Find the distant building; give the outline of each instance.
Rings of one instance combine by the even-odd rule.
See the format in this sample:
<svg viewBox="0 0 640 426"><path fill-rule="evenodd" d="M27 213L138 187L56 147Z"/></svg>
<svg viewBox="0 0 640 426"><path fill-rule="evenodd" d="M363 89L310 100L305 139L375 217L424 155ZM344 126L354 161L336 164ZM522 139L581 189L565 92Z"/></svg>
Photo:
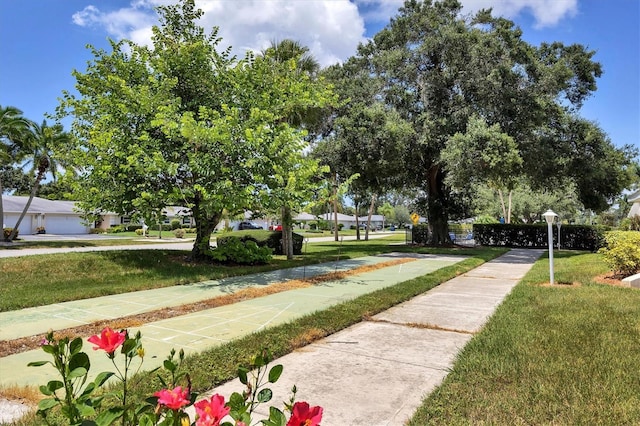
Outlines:
<svg viewBox="0 0 640 426"><path fill-rule="evenodd" d="M640 216L640 190L638 190L630 195L628 198L628 202L632 203L632 205L627 217Z"/></svg>

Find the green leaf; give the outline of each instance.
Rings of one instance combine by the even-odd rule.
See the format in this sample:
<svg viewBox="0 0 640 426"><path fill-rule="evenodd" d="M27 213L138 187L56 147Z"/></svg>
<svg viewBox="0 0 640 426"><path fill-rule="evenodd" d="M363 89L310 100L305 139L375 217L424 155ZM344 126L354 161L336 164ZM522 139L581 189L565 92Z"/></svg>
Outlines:
<svg viewBox="0 0 640 426"><path fill-rule="evenodd" d="M124 407L113 407L109 409L104 411L103 411L97 416L95 420L97 425L104 426L112 425L117 420L122 417L125 412Z"/></svg>
<svg viewBox="0 0 640 426"><path fill-rule="evenodd" d="M40 392L45 395L48 396L54 395L53 394L53 393L48 387L44 385L40 385L39 388Z"/></svg>
<svg viewBox="0 0 640 426"><path fill-rule="evenodd" d="M247 375L249 370L243 367L239 367L241 368L238 368L238 377L241 383L245 385L248 383L248 379Z"/></svg>
<svg viewBox="0 0 640 426"><path fill-rule="evenodd" d="M83 342L82 338L76 338L70 343L69 348L70 353L73 355L77 353L81 350L83 343Z"/></svg>
<svg viewBox="0 0 640 426"><path fill-rule="evenodd" d="M261 403L265 403L271 400L273 396L271 389L267 388L265 388L260 391L257 396L257 400Z"/></svg>
<svg viewBox="0 0 640 426"><path fill-rule="evenodd" d="M286 417L283 412L278 409L274 407L270 407L268 420L263 420L263 425L268 426L285 426L287 421Z"/></svg>
<svg viewBox="0 0 640 426"><path fill-rule="evenodd" d="M51 398L47 398L47 399L40 400L38 404L38 410L42 411L46 411L58 405L58 403L55 399Z"/></svg>
<svg viewBox="0 0 640 426"><path fill-rule="evenodd" d="M114 375L114 373L112 372L102 372L98 374L99 375L95 378L94 382L98 387L103 385L108 379Z"/></svg>
<svg viewBox="0 0 640 426"><path fill-rule="evenodd" d="M75 354L70 358L68 368L72 371L78 368L83 368L88 371L90 370L90 361L88 355L84 352L80 352Z"/></svg>
<svg viewBox="0 0 640 426"><path fill-rule="evenodd" d="M95 409L91 406L84 404L75 404L76 408L82 417L90 417L95 415Z"/></svg>
<svg viewBox="0 0 640 426"><path fill-rule="evenodd" d="M52 392L56 392L55 391L64 387L64 385L62 381L54 380L53 381L49 381L47 384L47 388Z"/></svg>
<svg viewBox="0 0 640 426"><path fill-rule="evenodd" d="M279 364L272 367L269 372L269 382L274 383L279 379L283 371L283 366Z"/></svg>
<svg viewBox="0 0 640 426"><path fill-rule="evenodd" d="M96 382L92 382L88 384L79 396L78 399L84 399L88 397L97 387L95 383Z"/></svg>
<svg viewBox="0 0 640 426"><path fill-rule="evenodd" d="M237 392L235 392L230 395L229 402L228 402L230 409L239 413L246 411L245 406L245 400L242 395Z"/></svg>
<svg viewBox="0 0 640 426"><path fill-rule="evenodd" d="M126 339L123 345L121 351L124 354L128 354L132 351L134 351L137 347L137 340L132 338Z"/></svg>
<svg viewBox="0 0 640 426"><path fill-rule="evenodd" d="M34 362L29 362L27 365L27 366L32 367L36 367L44 365L50 363L49 361L36 361Z"/></svg>
<svg viewBox="0 0 640 426"><path fill-rule="evenodd" d="M174 363L170 360L165 360L163 364L164 368L170 372L175 372L177 368L176 364Z"/></svg>
<svg viewBox="0 0 640 426"><path fill-rule="evenodd" d="M43 351L50 354L55 354L55 349L53 345L43 345L42 348Z"/></svg>
<svg viewBox="0 0 640 426"><path fill-rule="evenodd" d="M73 379L85 376L88 372L84 367L79 367L74 369L69 373L68 377L69 379Z"/></svg>

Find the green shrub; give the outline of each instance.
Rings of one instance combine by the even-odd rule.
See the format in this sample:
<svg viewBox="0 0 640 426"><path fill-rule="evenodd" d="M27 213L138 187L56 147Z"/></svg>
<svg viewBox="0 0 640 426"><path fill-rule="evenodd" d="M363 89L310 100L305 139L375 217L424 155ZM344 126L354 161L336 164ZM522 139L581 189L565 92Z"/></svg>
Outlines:
<svg viewBox="0 0 640 426"><path fill-rule="evenodd" d="M143 229L136 229L135 231L136 235L141 236L142 236L144 232Z"/></svg>
<svg viewBox="0 0 640 426"><path fill-rule="evenodd" d="M193 234L197 233L197 229L195 228L186 228L185 231L187 234Z"/></svg>
<svg viewBox="0 0 640 426"><path fill-rule="evenodd" d="M125 227L121 225L114 225L107 229L107 233L121 233L126 231Z"/></svg>
<svg viewBox="0 0 640 426"><path fill-rule="evenodd" d="M99 228L92 228L89 230L89 234L103 234L107 232L105 229Z"/></svg>
<svg viewBox="0 0 640 426"><path fill-rule="evenodd" d="M605 261L615 274L622 276L629 276L640 271L640 232L636 231L613 231L605 234L606 247L601 248L598 252L603 254Z"/></svg>
<svg viewBox="0 0 640 426"><path fill-rule="evenodd" d="M218 247L210 251L209 253L213 260L223 263L250 264L250 265L267 263L272 259L272 250L268 247L259 247L254 240L248 239L244 241L237 237L225 237L223 245L218 240Z"/></svg>
<svg viewBox="0 0 640 426"><path fill-rule="evenodd" d="M475 223L480 224L496 224L501 223L495 217L488 215L483 215L478 217L475 221Z"/></svg>
<svg viewBox="0 0 640 426"><path fill-rule="evenodd" d="M181 221L177 219L174 219L170 221L170 225L172 230L176 230L181 228Z"/></svg>
<svg viewBox="0 0 640 426"><path fill-rule="evenodd" d="M228 238L238 238L242 241L254 241L259 247L268 247L272 250L273 254L279 255L283 254L282 247L282 231L252 230L244 230L227 233L223 236L219 236L216 240L218 246L225 245ZM292 232L294 254L298 255L302 255L302 248L304 240L303 236Z"/></svg>
<svg viewBox="0 0 640 426"><path fill-rule="evenodd" d="M183 238L185 234L185 231L182 229L175 229L173 232L176 238Z"/></svg>
<svg viewBox="0 0 640 426"><path fill-rule="evenodd" d="M523 225L519 224L480 224L474 223L473 232L476 243L485 246L514 247L543 248L548 247L548 229L546 224ZM609 229L601 226L575 225L561 225L561 247L564 249L596 251L604 245L604 232ZM554 245L557 245L557 228L554 224L553 233Z"/></svg>
<svg viewBox="0 0 640 426"><path fill-rule="evenodd" d="M139 224L130 224L123 226L126 231L130 232L134 232L138 230L138 229L142 229L143 225Z"/></svg>
<svg viewBox="0 0 640 426"><path fill-rule="evenodd" d="M4 239L7 239L13 230L13 228L3 228L3 233ZM15 239L16 238L17 240L19 232L20 231L16 231Z"/></svg>

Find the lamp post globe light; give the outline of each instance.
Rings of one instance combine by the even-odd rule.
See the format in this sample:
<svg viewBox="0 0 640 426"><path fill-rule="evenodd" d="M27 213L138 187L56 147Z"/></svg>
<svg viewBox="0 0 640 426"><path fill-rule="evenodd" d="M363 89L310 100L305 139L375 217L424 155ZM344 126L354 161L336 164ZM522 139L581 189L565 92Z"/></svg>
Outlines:
<svg viewBox="0 0 640 426"><path fill-rule="evenodd" d="M549 209L548 211L543 214L548 226L548 238L549 254L550 276L550 283L554 285L554 277L553 254L553 232L552 225L554 221L557 217L556 213Z"/></svg>

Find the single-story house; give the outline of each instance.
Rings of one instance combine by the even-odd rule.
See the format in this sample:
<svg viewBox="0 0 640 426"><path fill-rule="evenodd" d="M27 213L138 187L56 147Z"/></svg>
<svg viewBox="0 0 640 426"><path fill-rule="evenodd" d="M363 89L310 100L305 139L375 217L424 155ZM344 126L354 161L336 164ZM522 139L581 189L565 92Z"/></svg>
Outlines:
<svg viewBox="0 0 640 426"><path fill-rule="evenodd" d="M631 196L628 197L628 202L632 204L629 212L627 216L628 217L630 218L634 216L640 216L640 190L639 190L629 195Z"/></svg>
<svg viewBox="0 0 640 426"><path fill-rule="evenodd" d="M374 229L379 228L377 227L383 228L383 227L388 224L385 222L385 217L382 215L378 215L376 214L371 216L371 228ZM368 215L364 216L358 217L359 223L363 223L366 224L368 220Z"/></svg>
<svg viewBox="0 0 640 426"><path fill-rule="evenodd" d="M74 211L75 202L71 201L59 201L43 199L38 197L34 197L31 204L18 229L20 234L24 235L35 234L42 228L48 233L57 234L87 234L91 227L84 223L79 212ZM2 195L3 209L3 227L8 228L14 227L23 211L29 197L25 196L16 196Z"/></svg>

